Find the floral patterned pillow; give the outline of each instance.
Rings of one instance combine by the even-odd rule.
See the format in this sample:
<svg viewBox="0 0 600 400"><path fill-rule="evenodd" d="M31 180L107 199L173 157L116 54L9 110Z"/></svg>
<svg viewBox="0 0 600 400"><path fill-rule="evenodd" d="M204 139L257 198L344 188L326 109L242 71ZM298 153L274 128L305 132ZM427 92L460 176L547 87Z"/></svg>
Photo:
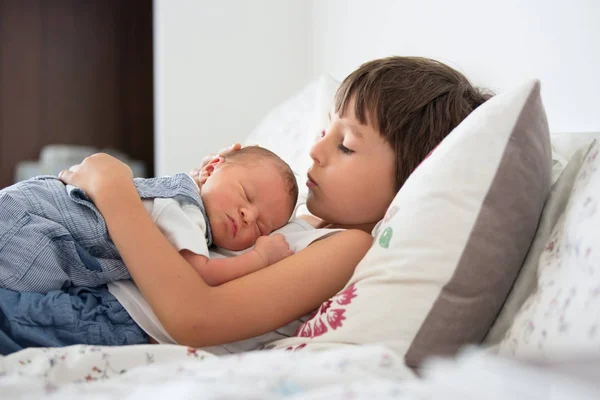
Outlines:
<svg viewBox="0 0 600 400"><path fill-rule="evenodd" d="M579 171L565 211L557 223L539 260L537 285L537 289L522 306L513 323L499 347L499 353L521 357L539 357L548 358L574 355L600 351L600 148L600 142L596 141L591 147Z"/></svg>

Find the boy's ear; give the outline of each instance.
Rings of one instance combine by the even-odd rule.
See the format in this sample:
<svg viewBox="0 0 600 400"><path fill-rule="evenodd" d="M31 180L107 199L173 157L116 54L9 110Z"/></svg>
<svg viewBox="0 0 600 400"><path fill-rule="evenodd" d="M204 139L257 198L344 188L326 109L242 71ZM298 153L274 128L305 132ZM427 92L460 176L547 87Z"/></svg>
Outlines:
<svg viewBox="0 0 600 400"><path fill-rule="evenodd" d="M203 167L200 171L198 180L201 185L205 183L207 180L213 173L217 167L223 164L225 160L222 156L216 156Z"/></svg>

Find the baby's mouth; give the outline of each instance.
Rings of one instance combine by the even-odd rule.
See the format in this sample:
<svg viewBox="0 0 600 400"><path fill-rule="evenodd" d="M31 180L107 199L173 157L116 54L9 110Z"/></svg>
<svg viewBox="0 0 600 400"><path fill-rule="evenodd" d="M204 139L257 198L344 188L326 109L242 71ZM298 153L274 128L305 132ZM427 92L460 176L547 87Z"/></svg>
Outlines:
<svg viewBox="0 0 600 400"><path fill-rule="evenodd" d="M237 234L237 225L233 219L228 214L227 216L233 238L235 238Z"/></svg>

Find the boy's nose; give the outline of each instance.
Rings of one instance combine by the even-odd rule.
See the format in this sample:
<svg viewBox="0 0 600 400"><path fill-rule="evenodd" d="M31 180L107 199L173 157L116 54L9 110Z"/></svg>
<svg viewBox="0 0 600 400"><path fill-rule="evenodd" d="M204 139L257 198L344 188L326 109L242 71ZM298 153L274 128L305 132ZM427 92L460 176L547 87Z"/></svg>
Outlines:
<svg viewBox="0 0 600 400"><path fill-rule="evenodd" d="M326 140L325 137L320 137L313 145L310 150L309 154L311 158L315 163L321 165L324 161L325 156L324 153L324 148L326 144Z"/></svg>

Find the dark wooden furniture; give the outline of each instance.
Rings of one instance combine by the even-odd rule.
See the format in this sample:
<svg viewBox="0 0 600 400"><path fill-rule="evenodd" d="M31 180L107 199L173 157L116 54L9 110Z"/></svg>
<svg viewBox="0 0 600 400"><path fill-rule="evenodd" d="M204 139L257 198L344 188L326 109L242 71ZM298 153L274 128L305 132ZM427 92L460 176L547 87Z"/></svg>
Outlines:
<svg viewBox="0 0 600 400"><path fill-rule="evenodd" d="M47 144L68 144L89 145L101 148L112 147L146 163L149 175L153 174L153 41L152 0L0 0L0 188L13 183L14 167L20 160L38 160L40 149Z"/></svg>

